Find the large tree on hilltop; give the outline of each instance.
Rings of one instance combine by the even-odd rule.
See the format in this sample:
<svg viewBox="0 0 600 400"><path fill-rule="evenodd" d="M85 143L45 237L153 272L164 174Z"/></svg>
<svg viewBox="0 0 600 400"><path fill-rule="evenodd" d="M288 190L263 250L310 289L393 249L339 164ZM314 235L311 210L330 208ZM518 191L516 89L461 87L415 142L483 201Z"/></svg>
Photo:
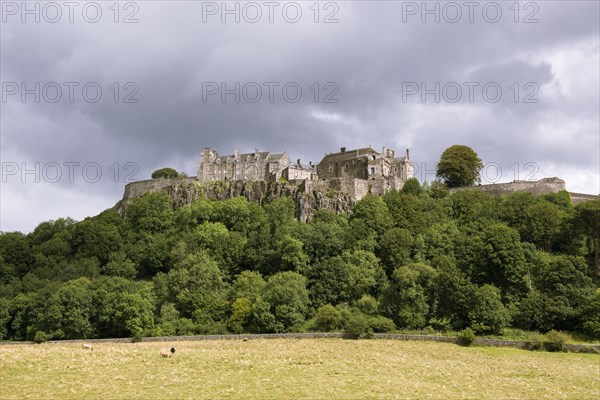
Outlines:
<svg viewBox="0 0 600 400"><path fill-rule="evenodd" d="M453 145L445 150L442 155L438 164L436 173L437 177L443 179L449 187L469 186L480 181L479 175L480 171L483 167L483 163L474 150L467 146L463 145Z"/></svg>

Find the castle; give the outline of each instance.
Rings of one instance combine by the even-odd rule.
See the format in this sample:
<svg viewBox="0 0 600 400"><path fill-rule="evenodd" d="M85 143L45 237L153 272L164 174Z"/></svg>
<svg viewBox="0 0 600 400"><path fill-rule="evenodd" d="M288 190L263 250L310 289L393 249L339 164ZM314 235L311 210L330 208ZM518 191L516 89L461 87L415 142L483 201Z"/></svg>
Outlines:
<svg viewBox="0 0 600 400"><path fill-rule="evenodd" d="M342 147L339 152L326 154L319 164L303 164L300 159L292 163L287 151L280 153L261 152L257 149L252 153L236 153L222 156L216 151L206 147L201 154L197 172L197 179L201 182L230 181L253 181L278 182L282 180L295 181L303 181L312 187L325 185L333 189L355 194L359 198L368 192L382 194L393 188L401 189L405 181L413 176L413 168L410 161L408 148L405 156L395 157L395 150L384 148L379 152L370 147L351 150Z"/></svg>

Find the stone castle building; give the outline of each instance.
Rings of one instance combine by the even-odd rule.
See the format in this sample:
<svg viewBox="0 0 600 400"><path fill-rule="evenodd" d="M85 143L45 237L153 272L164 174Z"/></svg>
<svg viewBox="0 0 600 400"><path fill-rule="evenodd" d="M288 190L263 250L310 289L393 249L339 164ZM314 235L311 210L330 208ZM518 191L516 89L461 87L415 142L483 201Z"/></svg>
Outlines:
<svg viewBox="0 0 600 400"><path fill-rule="evenodd" d="M259 181L274 182L279 180L283 175L284 170L291 164L290 159L287 152L273 154L269 152L261 152L257 149L252 153L247 153L241 154L237 151L232 155L220 156L217 151L206 148L201 152L200 162L197 172L197 177L199 181L204 182L240 180L241 181Z"/></svg>
<svg viewBox="0 0 600 400"><path fill-rule="evenodd" d="M370 147L347 151L345 147L342 147L340 152L327 154L317 166L318 177L323 180L332 179L341 179L350 178L368 180L373 180L387 178L396 178L400 180L405 181L413 176L413 169L410 164L408 148L405 156L395 158L395 150L383 148L381 154Z"/></svg>
<svg viewBox="0 0 600 400"><path fill-rule="evenodd" d="M355 194L359 197L369 192L382 194L393 188L401 189L405 181L413 176L413 170L407 149L405 156L395 157L395 150L383 148L381 153L369 147L347 151L343 146L339 152L326 154L319 164L303 164L299 158L296 163L292 163L287 152L277 153L261 152L257 149L252 153L240 154L237 150L234 154L222 156L215 150L206 148L202 151L196 177L201 182L228 181L253 181L276 182L282 180L307 182L312 186L327 186L333 189Z"/></svg>

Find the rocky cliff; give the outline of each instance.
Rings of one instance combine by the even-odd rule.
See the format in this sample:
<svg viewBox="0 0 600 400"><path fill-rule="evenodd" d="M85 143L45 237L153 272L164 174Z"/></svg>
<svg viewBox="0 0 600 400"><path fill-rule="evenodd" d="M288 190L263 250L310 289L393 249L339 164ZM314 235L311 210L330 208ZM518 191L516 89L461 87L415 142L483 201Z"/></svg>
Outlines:
<svg viewBox="0 0 600 400"><path fill-rule="evenodd" d="M123 199L114 206L115 210L124 215L128 203L133 199L147 193L164 191L173 199L175 207L193 203L196 199L203 198L221 200L234 197L242 196L252 202L267 203L279 197L291 197L297 204L297 218L301 221L307 221L311 219L317 210L325 209L337 212L350 212L356 200L351 196L343 192L319 187L307 187L303 181L277 182L247 181L233 181L202 183L194 178L176 179L166 179L162 178L129 183L125 188Z"/></svg>

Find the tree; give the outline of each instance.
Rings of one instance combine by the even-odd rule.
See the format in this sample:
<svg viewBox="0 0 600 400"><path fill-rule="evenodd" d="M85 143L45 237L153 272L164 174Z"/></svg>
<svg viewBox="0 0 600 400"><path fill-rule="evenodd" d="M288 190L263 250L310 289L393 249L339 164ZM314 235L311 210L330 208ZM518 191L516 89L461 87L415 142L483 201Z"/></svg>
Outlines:
<svg viewBox="0 0 600 400"><path fill-rule="evenodd" d="M423 190L417 178L412 178L408 179L404 184L401 190L402 193L408 194L419 195L423 193Z"/></svg>
<svg viewBox="0 0 600 400"><path fill-rule="evenodd" d="M521 245L519 235L517 231L503 224L495 224L487 227L480 235L483 243L480 276L480 283L490 283L501 289L503 297L506 299L514 300L526 291L526 277L527 267L525 263L525 259Z"/></svg>
<svg viewBox="0 0 600 400"><path fill-rule="evenodd" d="M438 272L430 266L423 264L412 264L407 266L403 266L396 268L393 274L391 283L384 288L382 296L381 308L386 316L390 317L395 322L397 326L409 329L419 329L424 327L427 323L430 310L430 304L433 302L431 289Z"/></svg>
<svg viewBox="0 0 600 400"><path fill-rule="evenodd" d="M469 312L469 317L471 321L471 327L477 332L486 334L491 333L500 334L503 328L509 325L511 319L508 311L501 302L500 290L492 285L484 285L474 291L473 305Z"/></svg>
<svg viewBox="0 0 600 400"><path fill-rule="evenodd" d="M330 304L327 304L320 307L317 311L315 316L314 327L315 331L325 332L329 332L338 330L342 328L342 321L343 323L342 315L339 310L338 310Z"/></svg>
<svg viewBox="0 0 600 400"><path fill-rule="evenodd" d="M359 200L354 206L350 221L362 220L369 229L377 233L377 235L381 235L392 226L392 219L388 208L382 197L373 195L368 195Z"/></svg>
<svg viewBox="0 0 600 400"><path fill-rule="evenodd" d="M467 276L456 267L453 260L445 256L441 256L433 260L433 265L438 268L439 273L435 280L435 291L437 306L436 313L439 318L447 318L455 329L462 329L470 324L469 311L472 308L474 293L477 289L475 285L471 283Z"/></svg>
<svg viewBox="0 0 600 400"><path fill-rule="evenodd" d="M414 240L409 230L401 228L392 228L384 233L379 242L379 255L385 269L389 276L391 276L395 268L396 268L409 263Z"/></svg>
<svg viewBox="0 0 600 400"><path fill-rule="evenodd" d="M443 179L449 187L469 186L480 181L479 173L483 167L483 163L475 151L469 147L464 145L453 145L445 150L440 158L437 168L437 177Z"/></svg>
<svg viewBox="0 0 600 400"><path fill-rule="evenodd" d="M586 238L586 244L588 252L588 257L590 264L594 266L596 276L600 278L600 200L595 200L593 201L588 201L578 204L575 208L576 213L573 222L574 226L582 232Z"/></svg>
<svg viewBox="0 0 600 400"><path fill-rule="evenodd" d="M284 332L296 329L304 322L309 300L305 277L295 272L288 271L278 273L270 277L265 287L263 298L270 306L270 310L276 321L275 332Z"/></svg>
<svg viewBox="0 0 600 400"><path fill-rule="evenodd" d="M153 179L164 178L168 179L172 178L176 178L180 175L179 174L176 170L168 167L164 167L166 168L159 169L154 171L151 176Z"/></svg>
<svg viewBox="0 0 600 400"><path fill-rule="evenodd" d="M225 310L225 295L221 272L216 262L203 252L188 255L185 259L175 264L174 268L167 273L168 279L169 301L173 302L180 313L185 317L191 317L196 311L196 317L203 319L207 322L220 320Z"/></svg>
<svg viewBox="0 0 600 400"><path fill-rule="evenodd" d="M535 244L539 248L545 251L550 251L552 244L561 230L565 216L565 212L556 205L547 201L543 201L532 205L526 210L524 233L524 239Z"/></svg>

